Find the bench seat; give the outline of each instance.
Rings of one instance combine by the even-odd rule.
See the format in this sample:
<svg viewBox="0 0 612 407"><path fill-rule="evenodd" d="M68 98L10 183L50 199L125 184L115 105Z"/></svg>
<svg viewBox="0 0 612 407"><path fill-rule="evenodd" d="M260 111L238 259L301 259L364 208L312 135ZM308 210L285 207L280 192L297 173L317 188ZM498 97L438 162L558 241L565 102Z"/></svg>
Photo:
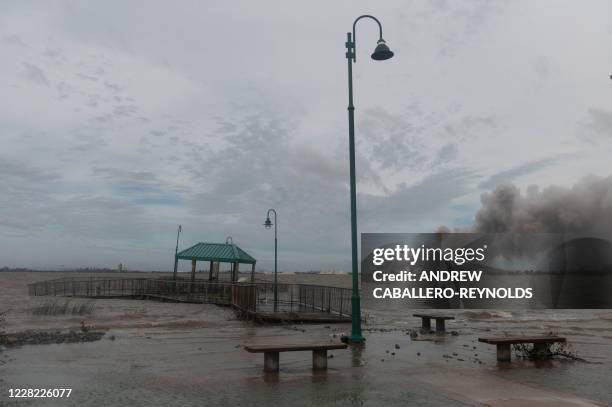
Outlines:
<svg viewBox="0 0 612 407"><path fill-rule="evenodd" d="M314 343L275 344L255 345L247 345L243 347L247 352L254 353L264 353L264 372L279 372L279 352L304 351L312 351L313 370L322 370L327 369L327 351L337 349L346 349L347 345L343 343L333 342L318 342Z"/></svg>
<svg viewBox="0 0 612 407"><path fill-rule="evenodd" d="M496 345L497 355L497 361L502 362L511 362L511 356L510 345L516 344L531 343L534 345L534 350L539 351L544 351L549 344L560 342L566 342L566 338L555 336L510 336L506 337L490 337L478 338L479 342Z"/></svg>
<svg viewBox="0 0 612 407"><path fill-rule="evenodd" d="M453 316L444 315L436 314L432 314L416 313L412 316L422 318L422 330L428 332L431 330L431 319L435 319L436 323L436 332L441 333L445 332L445 320L453 320L456 318Z"/></svg>

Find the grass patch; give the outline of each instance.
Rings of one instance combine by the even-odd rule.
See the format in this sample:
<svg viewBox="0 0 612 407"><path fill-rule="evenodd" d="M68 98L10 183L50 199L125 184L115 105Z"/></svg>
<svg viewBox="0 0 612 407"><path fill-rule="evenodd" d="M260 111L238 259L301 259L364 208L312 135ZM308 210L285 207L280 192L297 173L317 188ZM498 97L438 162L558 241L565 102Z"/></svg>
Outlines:
<svg viewBox="0 0 612 407"><path fill-rule="evenodd" d="M32 315L45 316L68 315L92 315L95 309L95 303L91 301L84 302L68 300L62 301L54 300L56 301L49 301L34 307L31 310Z"/></svg>

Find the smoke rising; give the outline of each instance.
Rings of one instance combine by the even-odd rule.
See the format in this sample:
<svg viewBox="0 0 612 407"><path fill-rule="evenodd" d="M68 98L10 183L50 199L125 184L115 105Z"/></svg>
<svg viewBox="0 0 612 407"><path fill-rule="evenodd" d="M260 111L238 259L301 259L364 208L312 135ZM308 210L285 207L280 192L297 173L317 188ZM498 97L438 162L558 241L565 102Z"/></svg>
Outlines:
<svg viewBox="0 0 612 407"><path fill-rule="evenodd" d="M481 197L482 206L475 215L475 223L468 231L479 233L553 233L584 234L604 236L612 236L612 176L602 177L591 175L582 179L570 188L550 186L541 190L536 186L529 186L524 194L515 186L508 184L497 186L492 192L484 193Z"/></svg>

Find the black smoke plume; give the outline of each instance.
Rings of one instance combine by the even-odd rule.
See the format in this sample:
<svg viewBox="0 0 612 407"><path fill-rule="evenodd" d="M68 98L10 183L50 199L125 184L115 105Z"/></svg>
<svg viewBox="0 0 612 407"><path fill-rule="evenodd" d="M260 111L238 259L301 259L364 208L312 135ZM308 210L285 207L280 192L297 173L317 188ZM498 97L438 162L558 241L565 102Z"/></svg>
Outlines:
<svg viewBox="0 0 612 407"><path fill-rule="evenodd" d="M524 195L515 185L500 185L492 191L481 196L482 205L476 214L474 224L468 231L479 233L560 233L573 235L612 236L612 176L600 177L591 175L582 179L570 188L550 186L541 190L536 186L529 186Z"/></svg>

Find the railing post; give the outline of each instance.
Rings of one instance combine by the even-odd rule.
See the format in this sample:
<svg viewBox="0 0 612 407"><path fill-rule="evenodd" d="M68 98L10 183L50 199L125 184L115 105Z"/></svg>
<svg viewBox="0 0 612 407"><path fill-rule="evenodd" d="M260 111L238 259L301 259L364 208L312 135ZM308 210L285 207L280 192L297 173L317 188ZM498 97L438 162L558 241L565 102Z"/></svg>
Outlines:
<svg viewBox="0 0 612 407"><path fill-rule="evenodd" d="M325 288L321 287L320 290L321 288L321 311L324 311L325 308L324 307L325 292Z"/></svg>
<svg viewBox="0 0 612 407"><path fill-rule="evenodd" d="M315 292L314 287L311 287L312 293L312 299L311 303L312 309L314 312L315 306Z"/></svg>

